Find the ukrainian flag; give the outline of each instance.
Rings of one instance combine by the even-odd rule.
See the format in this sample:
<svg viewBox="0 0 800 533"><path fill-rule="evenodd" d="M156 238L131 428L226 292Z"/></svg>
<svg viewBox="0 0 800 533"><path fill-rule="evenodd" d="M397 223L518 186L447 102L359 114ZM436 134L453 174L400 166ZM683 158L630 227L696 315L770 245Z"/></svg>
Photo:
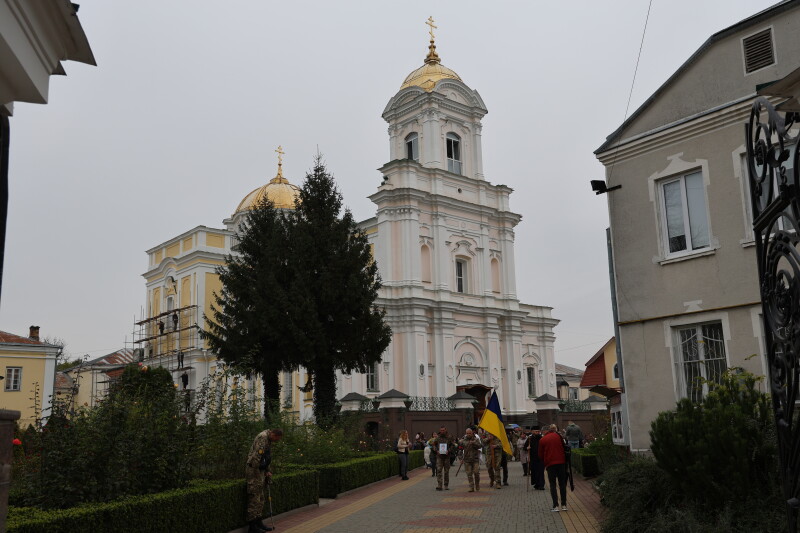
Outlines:
<svg viewBox="0 0 800 533"><path fill-rule="evenodd" d="M510 455L514 455L506 434L499 402L496 392L493 392L487 407L482 416L478 426L500 439L504 451Z"/></svg>

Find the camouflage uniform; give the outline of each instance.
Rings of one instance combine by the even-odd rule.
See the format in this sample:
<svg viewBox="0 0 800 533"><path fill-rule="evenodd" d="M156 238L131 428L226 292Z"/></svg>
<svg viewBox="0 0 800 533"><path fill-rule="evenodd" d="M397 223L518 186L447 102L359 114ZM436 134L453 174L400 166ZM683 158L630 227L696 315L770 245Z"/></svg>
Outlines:
<svg viewBox="0 0 800 533"><path fill-rule="evenodd" d="M450 460L450 453L455 445L455 440L447 433L444 435L440 435L434 440L432 453L434 453L436 458L437 478L437 487L440 491L444 480L444 488L447 488L449 484L449 470L451 465ZM440 454L440 444L447 444L448 454Z"/></svg>
<svg viewBox="0 0 800 533"><path fill-rule="evenodd" d="M247 458L246 469L246 476L248 501L247 514L247 521L260 520L263 515L265 501L264 498L264 488L266 477L266 473L270 471L269 464L265 470L260 470L261 456L266 453L269 461L271 460L271 446L272 442L270 439L271 434L270 430L264 430L256 436Z"/></svg>
<svg viewBox="0 0 800 533"><path fill-rule="evenodd" d="M499 438L489 433L486 440L487 444L486 456L487 468L490 481L490 489L493 485L497 489L501 489L500 465L503 453L502 444Z"/></svg>
<svg viewBox="0 0 800 533"><path fill-rule="evenodd" d="M480 475L479 470L480 464L481 442L474 434L470 437L466 437L459 442L463 449L463 461L470 489L468 491L480 490Z"/></svg>

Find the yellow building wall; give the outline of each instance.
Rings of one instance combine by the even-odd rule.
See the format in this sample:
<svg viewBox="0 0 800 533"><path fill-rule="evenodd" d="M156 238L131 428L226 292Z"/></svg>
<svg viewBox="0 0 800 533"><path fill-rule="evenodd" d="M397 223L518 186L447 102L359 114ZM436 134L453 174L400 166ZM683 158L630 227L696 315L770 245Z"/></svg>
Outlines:
<svg viewBox="0 0 800 533"><path fill-rule="evenodd" d="M193 247L193 237L189 237L183 240L183 251L185 252L191 250Z"/></svg>
<svg viewBox="0 0 800 533"><path fill-rule="evenodd" d="M38 354L30 352L4 351L0 352L0 371L5 379L8 367L21 367L20 391L5 391L6 380L0 381L0 408L5 409L20 411L21 415L19 423L22 428L34 423L37 416L36 410L34 409L33 394L35 383L39 383L38 407L40 411L44 402L48 400L43 395L45 368L45 353Z"/></svg>
<svg viewBox="0 0 800 533"><path fill-rule="evenodd" d="M166 252L166 257L177 257L180 253L180 242L177 242L167 247Z"/></svg>
<svg viewBox="0 0 800 533"><path fill-rule="evenodd" d="M214 293L220 294L221 292L222 285L218 275L215 273L206 273L205 274L205 286L204 299L203 312L205 316L212 317L211 306L214 302ZM209 348L208 342L205 340L205 349Z"/></svg>
<svg viewBox="0 0 800 533"><path fill-rule="evenodd" d="M206 243L208 247L224 248L224 235L211 233L206 233Z"/></svg>
<svg viewBox="0 0 800 533"><path fill-rule="evenodd" d="M614 367L617 362L616 345L616 341L612 340L605 348L604 353L604 357L606 377L609 387L616 388L620 388L619 379L614 379Z"/></svg>
<svg viewBox="0 0 800 533"><path fill-rule="evenodd" d="M163 257L163 255L162 250L157 250L159 251L155 252L155 264L158 265L162 261Z"/></svg>

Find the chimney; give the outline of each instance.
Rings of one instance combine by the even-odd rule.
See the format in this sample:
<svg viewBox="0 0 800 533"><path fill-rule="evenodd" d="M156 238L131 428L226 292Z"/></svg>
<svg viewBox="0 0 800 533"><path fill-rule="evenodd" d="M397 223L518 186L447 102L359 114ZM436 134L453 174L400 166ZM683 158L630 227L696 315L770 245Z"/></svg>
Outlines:
<svg viewBox="0 0 800 533"><path fill-rule="evenodd" d="M39 326L35 326L31 325L30 328L29 338L35 341L39 341L40 340L39 333L40 328Z"/></svg>

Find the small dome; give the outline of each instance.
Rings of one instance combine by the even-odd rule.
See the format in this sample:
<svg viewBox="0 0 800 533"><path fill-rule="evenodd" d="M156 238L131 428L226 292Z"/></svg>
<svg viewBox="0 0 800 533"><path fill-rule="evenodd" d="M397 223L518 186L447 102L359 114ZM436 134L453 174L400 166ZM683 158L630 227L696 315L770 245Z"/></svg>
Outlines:
<svg viewBox="0 0 800 533"><path fill-rule="evenodd" d="M402 85L400 90L413 86L417 86L428 92L432 91L438 81L445 79L453 79L462 81L456 72L446 67L437 61L427 62L424 65L417 69L407 76Z"/></svg>
<svg viewBox="0 0 800 533"><path fill-rule="evenodd" d="M265 197L272 201L275 207L279 209L294 209L295 205L295 199L299 197L300 188L292 184L279 172L279 175L272 179L269 183L254 190L247 195L240 203L235 213L251 210L261 202Z"/></svg>

